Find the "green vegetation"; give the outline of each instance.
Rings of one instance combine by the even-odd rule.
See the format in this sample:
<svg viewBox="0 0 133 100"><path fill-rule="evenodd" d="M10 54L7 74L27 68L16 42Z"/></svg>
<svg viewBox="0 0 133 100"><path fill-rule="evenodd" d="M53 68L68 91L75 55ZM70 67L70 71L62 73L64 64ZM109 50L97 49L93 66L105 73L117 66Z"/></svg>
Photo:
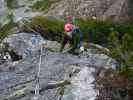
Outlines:
<svg viewBox="0 0 133 100"><path fill-rule="evenodd" d="M12 32L11 31L15 26L13 19L14 17L12 9L14 8L14 5L15 1L13 0L5 0L6 6L7 7L5 12L4 15L1 16L2 22L0 24L1 24L0 29L0 43L2 40L3 39L8 35Z"/></svg>
<svg viewBox="0 0 133 100"><path fill-rule="evenodd" d="M118 69L110 72L111 76L107 76L106 80L101 81L113 88L114 86L114 88L117 86L126 90L130 98L132 98L133 88L133 24L122 24L114 23L110 21L99 21L90 19L82 20L84 19L80 19L75 23L81 28L81 32L82 30L84 34L84 40L87 41L88 41L102 45L110 49L111 52L110 55L113 58L118 62ZM60 42L63 31L63 26L65 22L56 20L52 18L34 17L31 21L26 23L30 28L38 32L46 38L48 39L55 40L59 41ZM122 83L124 84L119 84ZM113 78L112 76L113 74Z"/></svg>
<svg viewBox="0 0 133 100"><path fill-rule="evenodd" d="M80 19L81 20L77 20L79 21L77 22L79 26L83 32L84 34L84 39L86 40L90 39L88 40L91 41L91 42L99 44L108 46L109 41L108 38L109 37L111 32L114 31L116 31L118 34L118 38L120 38L126 33L130 35L132 39L133 37L133 24L125 24L127 25L122 24L114 23L110 21L100 21L89 19L84 20Z"/></svg>
<svg viewBox="0 0 133 100"><path fill-rule="evenodd" d="M95 43L105 46L109 47L110 43L109 39L110 33L115 32L119 33L118 34L118 38L120 41L125 34L126 34L130 36L130 38L133 38L133 24L125 24L127 25L121 24L116 24L110 21L100 21L89 19L84 20L82 19L78 19L76 23L80 28L81 30L84 34L84 39L85 41L89 41ZM32 28L34 30L42 34L43 35L48 34L46 35L54 34L52 35L57 37L54 37L50 36L55 40L60 41L63 31L63 26L65 22L64 21L60 21L55 19L51 17L48 18L44 17L38 16L33 18L28 22L25 22L26 26L30 27L31 29L27 28L28 27L23 27L24 31L31 31Z"/></svg>
<svg viewBox="0 0 133 100"><path fill-rule="evenodd" d="M124 97L128 96L128 100L132 100L133 98L133 38L132 29L131 27L133 26L128 27L123 25L121 28L120 26L118 27L117 25L116 29L111 29L111 32L108 37L107 46L109 49L111 51L109 56L110 56L116 60L118 64L117 66L117 70L113 70L111 69L107 70L104 72L104 76L99 78L97 82L99 83L97 84L101 84L107 89L111 87L111 89L115 89L113 90L119 91L121 97L121 99L123 95ZM111 100L122 100L120 99L116 99L116 97L112 97L113 99ZM127 31L128 33L123 33ZM117 28L117 32L116 30Z"/></svg>
<svg viewBox="0 0 133 100"><path fill-rule="evenodd" d="M110 35L109 39L110 41L110 49L112 52L111 54L113 58L115 58L119 63L121 67L125 67L127 71L132 67L133 63L133 37L132 39L131 35L127 34L127 33L122 36L120 40L117 32L112 32Z"/></svg>
<svg viewBox="0 0 133 100"><path fill-rule="evenodd" d="M103 21L93 20L88 18L84 20L80 19L76 20L76 24L81 28L81 30L84 34L84 40L87 41L102 45L110 49L111 52L110 55L113 58L118 62L118 69L114 71L111 70L110 73L107 74L113 74L113 77L111 76L106 75L106 79L102 80L106 85L117 86L121 87L120 86L128 91L128 95L130 96L131 100L133 99L133 51L133 24L123 23L114 23L110 21ZM29 21L23 21L24 23L20 29L20 31L31 32L33 32L37 34L40 34L47 39L51 40L55 40L59 42L61 42L62 37L63 33L63 26L65 22L63 21L56 20L53 18L46 18L39 16L33 18ZM13 14L11 11L15 6L15 1L13 0L5 0L6 4L6 5L9 10L7 13L7 19L9 19L9 23L5 24L4 26L0 27L0 40L4 39L7 36L12 33L11 30L16 26L13 22ZM41 11L46 11L52 4L57 2L61 0L42 0L37 2L32 6L30 7L34 10ZM13 96L16 95L23 95L23 90L21 91L17 91L17 93L14 93ZM122 84L119 83L124 83Z"/></svg>
<svg viewBox="0 0 133 100"><path fill-rule="evenodd" d="M120 40L125 33L129 35L130 35L131 38L133 38L133 24L125 24L127 25L121 24L115 24L110 21L100 21L89 19L84 20L82 19L78 19L76 23L81 29L81 30L84 34L84 39L85 41L89 41L95 43L105 46L109 47L109 42L108 38L110 34L113 31L115 31L120 34L118 34L118 37ZM25 20L25 24L27 24L21 28L22 31L26 31L31 32L31 30L32 29L38 32L42 34L40 35L44 35L43 36L47 34L47 36L46 38L59 41L61 40L61 38L63 31L63 26L65 22L63 21L55 20L54 18L50 17L45 18L40 16L38 16L31 19L31 20L27 22ZM7 36L3 33L5 32L4 31L0 32L0 34ZM28 25L29 28L27 28ZM1 29L3 30L3 28Z"/></svg>
<svg viewBox="0 0 133 100"><path fill-rule="evenodd" d="M14 0L5 0L6 4L7 7L11 9L13 8L13 4Z"/></svg>
<svg viewBox="0 0 133 100"><path fill-rule="evenodd" d="M130 96L132 96L133 90L133 24L122 24L114 23L110 21L99 21L90 19L82 20L84 19L80 19L76 22L79 27L80 27L84 34L84 40L87 41L99 44L105 46L110 49L111 53L110 52L110 56L117 60L118 64L118 68L116 71L110 72L114 74L113 80L115 80L115 83L114 82L112 84L119 84L118 80L117 82L116 80L116 76L118 79L122 79L122 82L125 83L124 86L127 90ZM63 26L65 22L57 20L51 17L47 18L45 17L37 16L28 21L23 21L24 23L20 29L20 31L31 32L33 32L37 34L40 34L47 39L51 40L55 40L59 42L61 42L61 40L63 33ZM13 27L14 25L10 23L0 29L0 39L2 39L7 36L10 32L9 32ZM110 79L106 80L103 81L105 82L109 81L109 83L113 82L111 81L108 80Z"/></svg>
<svg viewBox="0 0 133 100"><path fill-rule="evenodd" d="M0 40L2 40L3 39L10 34L12 29L14 28L15 24L14 24L10 22L10 23L7 24L0 28ZM0 42L1 42L2 41L0 41Z"/></svg>
<svg viewBox="0 0 133 100"><path fill-rule="evenodd" d="M131 100L133 99L133 37L131 35L133 34L129 34L125 33L121 38L120 40L118 35L120 35L116 32L112 32L110 35L109 40L110 40L110 44L111 56L117 60L118 64L118 70L114 71L114 75L118 78L113 78L115 79L115 83L112 84L119 84L118 86L120 87L119 81L121 80L121 84L124 84L124 88L127 92L130 99ZM107 77L108 81L110 80ZM119 79L120 80L116 80L118 79Z"/></svg>
<svg viewBox="0 0 133 100"><path fill-rule="evenodd" d="M17 3L17 1L13 0L5 0L6 4L6 6L10 9L14 9Z"/></svg>
<svg viewBox="0 0 133 100"><path fill-rule="evenodd" d="M52 4L57 2L58 1L60 0L42 0L35 3L35 4L30 7L34 10L38 10L36 11L40 10L38 11L44 11L50 7L51 7Z"/></svg>
<svg viewBox="0 0 133 100"><path fill-rule="evenodd" d="M60 42L62 35L63 31L63 27L64 23L65 22L56 20L53 18L46 18L39 16L37 17L32 18L30 21L24 21L23 20L24 24L21 28L21 31L32 32L39 34L37 33L39 33L44 37L47 39L51 40L55 40Z"/></svg>

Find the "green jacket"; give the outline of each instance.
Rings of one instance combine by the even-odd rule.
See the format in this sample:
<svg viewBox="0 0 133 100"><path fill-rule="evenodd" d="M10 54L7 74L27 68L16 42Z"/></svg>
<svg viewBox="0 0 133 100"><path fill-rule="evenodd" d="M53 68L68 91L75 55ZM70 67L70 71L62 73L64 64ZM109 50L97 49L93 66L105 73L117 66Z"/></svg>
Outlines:
<svg viewBox="0 0 133 100"><path fill-rule="evenodd" d="M78 46L78 45L80 42L80 34L76 34L76 32L72 37L72 38L69 37L65 34L67 33L64 33L61 44L60 52L62 52L66 44L69 43L71 47L72 48L68 51L70 52L74 52L74 51Z"/></svg>

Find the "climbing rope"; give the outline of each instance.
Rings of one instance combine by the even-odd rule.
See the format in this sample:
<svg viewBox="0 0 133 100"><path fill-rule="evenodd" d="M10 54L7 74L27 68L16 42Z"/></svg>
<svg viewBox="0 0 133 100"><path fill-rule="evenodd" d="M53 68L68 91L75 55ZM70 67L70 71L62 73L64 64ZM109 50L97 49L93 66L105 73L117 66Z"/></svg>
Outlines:
<svg viewBox="0 0 133 100"><path fill-rule="evenodd" d="M41 72L41 64L42 64L42 52L43 52L43 44L42 43L40 48L40 52L39 52L40 54L39 54L39 63L38 63L37 75L35 76L35 88L34 88L34 92L36 93L34 95L33 97L32 100L39 100L39 97L40 97L40 72ZM41 34L34 30L25 24L25 20L24 21L21 21L22 24L35 33ZM45 53L45 56L46 56L46 53ZM46 51L45 51L46 52Z"/></svg>
<svg viewBox="0 0 133 100"><path fill-rule="evenodd" d="M41 44L41 47L39 59L38 67L37 74L35 78L36 83L35 84L35 88L34 89L35 93L33 97L33 100L39 100L40 94L40 90L39 92L40 88L40 78L39 80L40 76L41 68L42 59L42 55L43 47ZM70 3L67 5L70 5L69 9L70 7L69 12L70 10L70 15L72 15L72 22L73 20L75 24L76 19L75 18L77 17L75 17L77 13L76 12L77 5L79 4L79 0L73 0L71 1L72 0L68 1ZM28 28L34 32L37 33L39 32L37 32L31 28L26 25L24 21L22 21L22 25L23 24ZM64 66L64 56L63 58L63 68ZM63 91L64 89L66 87L63 87ZM60 100L61 100L62 96L61 95Z"/></svg>
<svg viewBox="0 0 133 100"><path fill-rule="evenodd" d="M33 99L34 100L39 100L40 92L39 93L40 87L40 79L39 81L41 69L42 57L43 46L41 44L40 56L39 57L38 70L37 75L35 80L36 80L35 90L34 88L35 93Z"/></svg>

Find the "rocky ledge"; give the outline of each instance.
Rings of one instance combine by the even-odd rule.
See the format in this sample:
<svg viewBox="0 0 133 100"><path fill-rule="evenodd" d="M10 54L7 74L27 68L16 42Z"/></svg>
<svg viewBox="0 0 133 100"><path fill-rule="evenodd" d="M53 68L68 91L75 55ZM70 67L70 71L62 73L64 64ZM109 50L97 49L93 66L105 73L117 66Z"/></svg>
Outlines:
<svg viewBox="0 0 133 100"><path fill-rule="evenodd" d="M82 53L78 55L73 55L66 52L67 53L62 53L58 52L60 45L59 43L55 41L51 41L43 39L41 36L27 33L21 33L17 34L10 35L6 38L5 38L3 42L7 42L12 49L20 55L22 55L22 59L18 61L12 61L12 59L6 59L6 61L0 65L0 96L1 100L30 100L33 98L34 94L35 82L36 84L35 78L37 74L38 70L38 67L40 51L41 45L43 44L41 64L40 85L40 95L39 100L96 100L97 96L99 95L99 91L96 87L96 76L104 69L115 69L116 67L116 61L104 54L100 52L95 48L89 48L85 51Z"/></svg>

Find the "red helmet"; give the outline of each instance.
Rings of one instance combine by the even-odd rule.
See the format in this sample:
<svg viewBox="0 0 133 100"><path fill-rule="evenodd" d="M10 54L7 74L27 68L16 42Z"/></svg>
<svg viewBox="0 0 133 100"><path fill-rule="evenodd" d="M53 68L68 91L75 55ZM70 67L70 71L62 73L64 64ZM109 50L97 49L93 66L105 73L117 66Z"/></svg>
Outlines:
<svg viewBox="0 0 133 100"><path fill-rule="evenodd" d="M73 25L69 23L68 23L64 25L64 31L67 32L71 32L73 28Z"/></svg>

